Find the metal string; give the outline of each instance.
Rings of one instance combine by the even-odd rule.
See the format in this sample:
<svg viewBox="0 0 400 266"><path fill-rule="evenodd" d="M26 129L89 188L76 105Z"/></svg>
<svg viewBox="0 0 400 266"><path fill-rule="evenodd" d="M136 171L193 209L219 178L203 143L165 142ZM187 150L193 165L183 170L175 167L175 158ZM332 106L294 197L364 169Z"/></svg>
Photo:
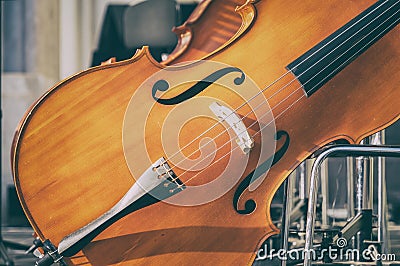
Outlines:
<svg viewBox="0 0 400 266"><path fill-rule="evenodd" d="M330 73L334 73L334 72L339 69L348 62L352 60L357 53L361 51L371 43L375 41L379 36L378 34L376 37L366 44L360 49L352 56L340 65L334 70ZM294 102L290 105L282 112L276 117L276 119L278 118L282 115L305 96L307 96L305 94L300 97ZM210 167L224 158L239 147L240 146L237 146L223 156L206 167ZM260 128L261 129L254 134L251 136L254 137L259 133L265 128L270 125L273 121L271 121L271 122L267 124ZM185 183L189 182L204 171L204 169L197 173L192 177L188 179ZM389 28L400 21L400 17L385 29L385 30ZM346 51L346 52L351 49L355 45L361 41L366 37L372 33L374 31L372 31L362 39L356 43ZM230 140L221 146L216 150L218 150L224 146L232 141L232 139L230 139ZM398 11L383 22L385 22L399 12L400 11ZM184 171L181 175L185 174L187 172L191 170L189 169ZM258 122L256 121L249 126L249 128ZM297 87L296 91L302 88L303 87ZM320 84L316 84L312 89L315 89L313 88L319 85ZM210 156L211 154L208 155L208 156L203 159L201 160L203 160ZM191 167L195 167L198 163L194 165ZM178 187L174 189L176 189L180 187L179 185ZM379 26L383 24L383 23L379 25ZM334 60L336 61L338 58ZM330 63L332 64L334 61ZM345 54L344 52L342 55ZM321 81L322 82L325 80Z"/></svg>
<svg viewBox="0 0 400 266"><path fill-rule="evenodd" d="M289 73L289 71L276 80L276 81L254 96L248 101L239 106L236 110L240 109L240 108L277 82ZM333 71L330 73L333 73L348 62L348 61L352 60L355 55L362 50L377 38L379 35L365 45L352 56ZM373 32L372 30L368 35L365 36L346 51L342 55L338 57L327 66L316 74L314 77L328 67L347 52L357 44ZM305 94L299 98L292 104L276 117L277 118L281 116L284 113L292 106L305 96L307 95ZM192 143L202 135L203 135L217 125L218 123L216 124L204 132L199 136L184 147L180 150L182 150L186 147ZM296 78L291 81L275 93L268 99L270 99L285 88L295 80ZM390 9L396 5L393 5L387 10L354 34L352 37L379 17ZM294 91L288 96L276 105L275 107L287 99L293 94L297 91L303 87L301 86ZM358 23L375 10L379 7L378 5L374 10L370 12L366 15L360 20L347 29L346 31ZM253 135L254 136L263 130L266 126L270 125L273 121L273 120L266 125ZM328 75L311 89L312 90L325 80L330 75ZM219 161L231 153L229 152L209 166L210 166ZM191 167L192 168L209 157L212 153ZM231 139L216 150L217 151L233 140ZM228 130L226 129L217 136L210 140L207 144L226 131ZM196 176L205 170L202 170L192 177L187 182L191 180ZM223 122L228 116L232 115L235 111L234 111L219 122ZM379 26L386 22L389 19L395 15L393 14L381 24ZM323 48L322 46L320 49L316 51L307 58L310 57ZM253 126L258 121L254 121L249 127ZM303 72L300 76L308 71L312 66ZM398 21L396 21L385 29L390 28L390 27ZM181 173L184 174L191 170L189 169ZM328 54L313 65L315 65L329 54ZM302 63L308 59L305 59L296 66L296 67ZM253 111L251 111L241 119L241 121L245 117ZM231 152L239 147L240 146L236 146ZM330 42L339 37L339 35L332 40ZM170 169L176 168L178 166L174 166ZM194 151L190 156L199 150ZM271 112L268 112L261 117L262 117ZM169 158L171 158L177 154L176 152L175 154ZM242 131L239 135L245 132L246 131ZM181 160L178 164L184 161L185 160ZM333 50L331 52L338 48L340 45ZM325 46L330 43L328 42ZM397 11L395 14L399 13ZM345 31L341 33L342 35ZM256 107L257 109L260 105ZM304 85L308 83L306 82Z"/></svg>
<svg viewBox="0 0 400 266"><path fill-rule="evenodd" d="M230 116L254 99L266 90L274 85L291 72L287 70L287 72L273 82L258 93L250 98L249 100L244 102L227 116L221 120L217 122L212 126L198 136L183 147L172 155L166 159L171 160L173 158L183 150L203 136L212 129L216 127L218 124L223 122ZM388 1L388 0L384 1L378 6L374 9L368 13L356 23L352 25L337 36L328 42L320 48L311 54L305 59L301 62L297 64L294 68L299 66L333 41L350 29L360 22ZM308 68L296 78L292 79L289 83L282 87L276 92L267 99L267 101L271 99L276 95L295 81L295 80L308 71L315 65L342 45L342 44L334 49L329 53ZM215 137L208 141L204 146L208 144L227 131L227 130L232 127L228 127L227 129L223 131ZM352 37L371 23L394 6L392 6L376 18L361 29L351 36ZM258 109L261 104L259 104L256 108L252 110L242 117L238 123L241 121L254 111ZM196 152L201 149L197 149L187 156L188 158ZM178 165L186 159L184 159L175 164ZM281 101L278 105L282 102ZM236 125L237 123L233 124Z"/></svg>

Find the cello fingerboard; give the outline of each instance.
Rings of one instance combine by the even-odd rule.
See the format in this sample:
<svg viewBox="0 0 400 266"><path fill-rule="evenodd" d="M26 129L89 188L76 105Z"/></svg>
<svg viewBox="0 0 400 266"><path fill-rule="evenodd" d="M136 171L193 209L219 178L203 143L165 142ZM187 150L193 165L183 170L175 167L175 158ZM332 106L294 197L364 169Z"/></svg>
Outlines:
<svg viewBox="0 0 400 266"><path fill-rule="evenodd" d="M377 2L352 20L291 63L286 68L291 71L302 85L307 97L309 97L354 60L399 23L400 19L400 1L396 0L387 0Z"/></svg>

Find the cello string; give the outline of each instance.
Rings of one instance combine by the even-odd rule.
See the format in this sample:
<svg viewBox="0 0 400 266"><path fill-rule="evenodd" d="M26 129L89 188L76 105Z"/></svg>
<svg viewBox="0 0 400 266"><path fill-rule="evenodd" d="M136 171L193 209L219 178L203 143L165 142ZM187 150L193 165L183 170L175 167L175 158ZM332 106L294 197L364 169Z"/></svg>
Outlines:
<svg viewBox="0 0 400 266"><path fill-rule="evenodd" d="M382 23L372 31L350 47L350 48L324 68L317 73L316 76L320 73L341 57L361 41L373 32L384 23L392 17L400 11L398 11L388 18ZM373 39L365 45L352 56L342 64L341 64L339 68L337 68L333 71L330 73L333 73L350 60L352 60L357 53L359 52L376 39L381 34L377 34L379 35ZM200 161L187 170L189 171L192 168L196 166L203 161L213 154L211 153ZM279 103L278 104L278 105L290 97L294 93L302 88L302 86L293 91L289 96L288 96ZM311 89L312 90L316 87L321 83L322 83L328 78L330 74L329 74ZM233 138L231 139L215 151L217 151L233 140ZM255 121L248 127L250 127L257 123L257 121ZM385 29L390 28L393 24L397 23L397 21L395 21L395 22ZM246 131L243 131L238 134L239 135L245 132ZM220 135L226 131L225 129L224 131L219 134ZM299 98L302 98L307 95L303 95L303 96ZM172 168L176 168L177 165L176 165ZM268 125L273 122L272 120ZM261 118L265 116L266 114L261 117ZM308 83L307 81L304 85ZM275 109L274 107L271 111ZM186 170L184 173L187 172Z"/></svg>
<svg viewBox="0 0 400 266"><path fill-rule="evenodd" d="M277 116L276 119L278 118L284 113L288 110L301 99L306 95L303 95L300 97L293 103ZM234 148L229 152L210 165L206 166L208 167L211 166L221 160L239 147L240 146L237 146ZM333 72L339 69L349 61L352 60L353 55L352 57L347 60L336 68ZM251 137L253 137L257 135L259 133L271 123L274 121L270 121L270 123L264 126ZM188 179L185 183L186 183L193 179L198 175L206 169L203 169L192 177ZM379 36L376 37L365 45L358 51L360 51L370 44L372 42ZM400 20L400 18L398 19L388 27L386 29L399 22ZM187 170L180 175L182 175L187 172L189 171ZM224 146L226 144L225 142Z"/></svg>
<svg viewBox="0 0 400 266"><path fill-rule="evenodd" d="M288 71L272 83L243 103L223 119L218 121L212 126L181 148L176 152L167 158L170 161L183 150L221 123L225 121L228 117L235 113L248 103L254 99L266 90L274 85L292 71ZM356 23L351 26L328 42L323 46L311 54L305 59L296 65L294 68L298 67L300 65L310 58L326 46L333 41L360 22L377 9L389 0L386 0L374 9L368 13ZM288 83L282 87L268 98L266 99L267 101L271 99L280 92L286 88L301 76L311 69L315 65L325 58L342 45L342 43L319 60L315 63L309 67L302 73L297 77L293 79ZM394 5L388 9L373 20L350 37L352 37L382 15L393 7ZM257 107L249 112L238 121L235 125L241 121L250 114L254 111L260 107L260 103ZM215 137L209 140L204 146L208 144L226 131L232 127L228 127L228 128ZM192 156L195 153L201 149L199 148L186 157ZM183 159L176 164L177 165L187 159Z"/></svg>
<svg viewBox="0 0 400 266"><path fill-rule="evenodd" d="M285 73L280 77L261 91L242 104L230 113L230 114L220 121L219 121L212 126L190 142L169 157L169 160L173 158L183 150L206 133L216 126L221 122L225 121L225 119L233 114L238 110L240 109L249 102L266 90L275 84L284 77L291 72L289 71ZM337 36L320 48L311 54L305 59L302 62L298 63L295 67L297 67L303 63L314 55L330 43L336 39L368 16L377 9L387 2L389 1L387 0L385 1L384 1L378 6L374 9L368 13L356 23L352 25ZM288 85L294 81L296 80L296 78L291 81ZM271 99L276 93L269 98L267 100ZM302 73L299 77L307 71L308 69ZM281 90L283 89L282 87L277 93Z"/></svg>
<svg viewBox="0 0 400 266"><path fill-rule="evenodd" d="M250 99L244 102L235 109L230 112L226 117L218 121L212 126L199 135L183 147L169 157L168 160L172 159L173 158L177 155L184 149L206 134L208 132L224 121L229 117L239 110L248 103L254 99L258 96L263 92L274 85L290 73L290 71L288 71L281 75L281 76L266 87L260 92L251 97ZM272 99L273 96L281 91L284 88L281 88L281 89L268 98L266 99L268 100ZM292 82L296 79L294 79L290 82ZM251 113L247 113L247 115L249 114ZM189 155L190 156L193 154Z"/></svg>
<svg viewBox="0 0 400 266"><path fill-rule="evenodd" d="M371 43L375 41L375 39L379 37L379 35L373 39L362 47L356 53L341 64L335 69L330 73L333 73L339 69L348 62L352 60L358 52L362 51L363 49ZM300 97L292 104L282 112L274 119L278 118L296 103L305 96L307 96L304 94ZM273 120L272 120L258 131L251 137L253 137L273 122ZM400 21L400 17L385 29L385 30L389 28ZM226 145L226 144L231 142L233 139L232 137L231 139L222 145L219 149ZM347 50L349 50L353 47L358 43L362 41L364 39L361 39L351 47ZM254 121L248 128L250 128L258 122ZM329 77L329 75L319 82L321 83L325 81L325 79ZM319 85L319 83L314 85L313 89ZM294 91L297 91L303 87L299 87ZM391 17L398 13L399 11L396 12L396 13L391 16ZM264 114L261 118L265 116L267 114ZM330 63L330 64L334 63L334 61ZM325 69L323 69L319 72L321 72ZM330 66L329 65L325 67L325 68ZM391 18L388 18L385 22L389 19ZM244 131L240 133L240 134L244 132ZM203 160L207 158L207 157L203 159Z"/></svg>
<svg viewBox="0 0 400 266"><path fill-rule="evenodd" d="M211 164L197 173L186 181L185 180L185 184L192 180L200 174L205 171L205 169L213 165L221 160L238 148L240 147L238 145L232 149L231 150L231 151L227 153ZM348 62L352 60L357 53L361 51L371 43L375 41L379 36L380 35L378 35L369 42L367 43L361 48L356 53L341 64L334 70L330 73L334 73L334 72L339 69ZM287 111L299 101L306 96L304 93L303 95L290 105L282 112L276 117L276 119L280 117L282 115ZM251 136L254 137L273 122L273 120L259 129L256 133ZM400 21L400 17L387 27L384 31ZM221 148L232 141L232 139L229 139L231 140L222 145L219 149ZM185 170L184 172L180 174L181 176L191 170ZM173 190L177 189L183 185L181 185L176 188ZM396 13L391 16L391 17L399 12L398 10ZM303 87L298 87L297 90L302 88ZM318 85L317 83L313 88ZM383 23L378 26L378 27L382 25ZM254 125L257 121L253 123ZM207 158L207 157L203 159L203 160ZM208 156L211 155L210 153ZM193 167L196 166L195 164ZM387 21L386 19L385 22Z"/></svg>
<svg viewBox="0 0 400 266"><path fill-rule="evenodd" d="M311 69L315 65L317 64L327 56L340 47L343 43L333 49L326 55L309 67L302 73L298 77L293 79L288 83L282 87L268 98L267 100L271 99L280 92L291 84L301 76ZM305 85L313 78L319 74L333 63L344 54L360 42L360 40L347 50L328 65L312 77L303 85L299 88L294 91L289 95L278 103L273 109L267 112L267 114L272 112L279 105L286 100ZM203 135L210 130L220 123L221 123L225 120L220 120L200 135L187 144L177 152L167 159L171 161L177 154ZM268 86L250 99L250 100L246 102L237 108L237 110L242 107L275 83L286 75L287 75L288 71L276 81L272 84ZM234 126L239 123L250 114L262 106L266 102L262 102L245 115L237 122L232 125ZM382 13L376 18L360 29L349 38L351 38L373 22L390 9L396 5L392 5L389 9ZM232 128L232 126L226 128L222 131L216 136L206 142L203 146L207 145L218 137ZM181 163L186 160L186 158L176 163L173 168L175 168ZM186 157L189 157L200 150L200 148L191 153ZM369 35L374 31L372 31L361 39L362 40ZM393 16L393 14L381 24L381 25ZM224 119L233 114L235 110L226 117ZM300 66L300 64L306 60L304 60L295 67ZM317 86L315 86L310 90L312 90ZM243 130L239 135L244 132ZM320 82L316 85L318 85L322 82ZM253 123L250 127L255 124ZM265 116L264 114L261 118ZM232 140L231 139L228 143Z"/></svg>

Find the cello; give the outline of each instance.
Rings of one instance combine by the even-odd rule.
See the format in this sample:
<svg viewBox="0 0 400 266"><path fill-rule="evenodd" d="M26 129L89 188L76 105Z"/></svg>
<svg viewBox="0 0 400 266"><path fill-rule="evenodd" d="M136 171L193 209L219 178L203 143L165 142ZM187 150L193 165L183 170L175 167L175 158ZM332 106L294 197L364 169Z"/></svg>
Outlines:
<svg viewBox="0 0 400 266"><path fill-rule="evenodd" d="M51 240L60 254L71 258L68 263L93 265L134 264L248 264L252 262L262 241L278 232L269 218L269 206L275 191L293 169L319 147L340 138L353 144L398 120L400 111L397 106L400 81L399 50L399 2L394 0L357 2L340 0L326 2L261 0L256 2L248 1L240 8L246 18L255 18L251 26L233 41L206 59L225 63L210 66L204 62L181 65L170 70L154 61L145 47L129 60L90 69L61 82L50 90L27 112L16 133L12 156L12 165L17 191L27 217L40 237ZM100 223L98 233L90 243L74 242L78 236L97 221L125 199L128 191L134 192L133 200L112 223ZM196 202L203 195L208 197L220 186L197 191L196 187L213 182L219 176L223 177L221 185L229 183L227 192L208 201ZM172 87L177 70L184 71L177 76L190 77L189 81ZM233 87L217 84L215 75L230 84L234 81ZM244 131L234 131L236 125L244 125ZM176 152L184 161L171 159ZM262 105L250 106L252 98ZM132 107L131 100L141 103ZM165 143L174 143L173 150ZM260 133L265 128L274 130Z"/></svg>

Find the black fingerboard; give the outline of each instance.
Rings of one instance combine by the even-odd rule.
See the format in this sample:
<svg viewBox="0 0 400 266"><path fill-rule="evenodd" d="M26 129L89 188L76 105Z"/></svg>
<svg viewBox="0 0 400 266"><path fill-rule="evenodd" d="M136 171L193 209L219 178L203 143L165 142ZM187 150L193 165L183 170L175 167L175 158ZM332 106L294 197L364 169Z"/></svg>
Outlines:
<svg viewBox="0 0 400 266"><path fill-rule="evenodd" d="M287 67L296 77L302 85L307 97L309 97L337 74L399 23L400 19L400 0L388 0L384 1L379 1L373 5L307 52L291 63Z"/></svg>

